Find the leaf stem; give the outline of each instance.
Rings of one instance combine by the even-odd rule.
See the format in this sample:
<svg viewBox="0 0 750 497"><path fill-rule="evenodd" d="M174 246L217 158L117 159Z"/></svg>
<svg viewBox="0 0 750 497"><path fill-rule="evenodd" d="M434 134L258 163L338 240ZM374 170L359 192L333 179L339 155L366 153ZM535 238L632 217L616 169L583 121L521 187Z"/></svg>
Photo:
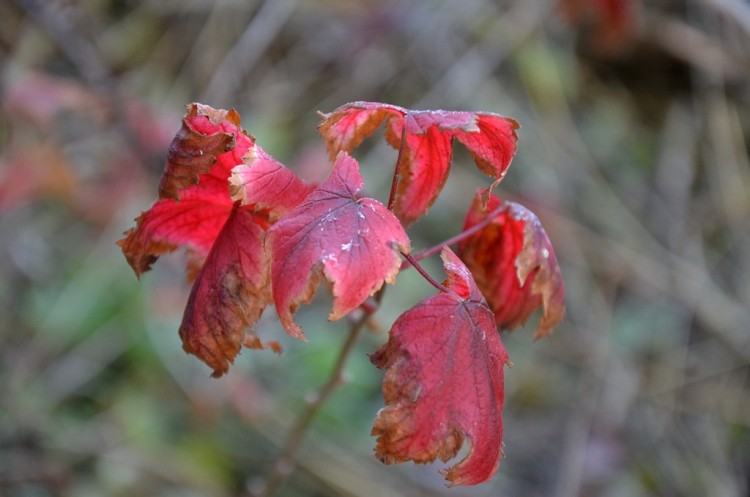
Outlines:
<svg viewBox="0 0 750 497"><path fill-rule="evenodd" d="M502 205L490 212L485 219L473 226L444 241L429 248L419 252L415 255L411 256L415 261L420 261L438 252L446 245L450 246L456 244L483 229L488 225L500 214L508 207L503 203ZM412 265L411 261L407 259L401 266L400 270L405 269Z"/></svg>
<svg viewBox="0 0 750 497"><path fill-rule="evenodd" d="M427 272L419 263L415 258L408 254L402 252L401 254L406 258L408 263L412 265L428 282L441 292L448 293L455 293L440 283L430 276Z"/></svg>
<svg viewBox="0 0 750 497"><path fill-rule="evenodd" d="M405 156L404 151L406 147L406 138L407 134L406 129L406 122L405 117L402 126L401 141L392 179L391 189L390 192L387 207L390 211L393 211L395 205L396 193L402 161L403 161Z"/></svg>
<svg viewBox="0 0 750 497"><path fill-rule="evenodd" d="M361 307L362 315L350 323L348 335L339 353L334 367L326 383L313 393L307 396L307 405L298 415L289 432L279 455L274 462L267 476L263 487L258 491L250 492L250 497L271 497L293 473L295 455L312 422L324 403L342 382L343 378L343 370L361 331L364 327L368 319L377 309L384 293L384 287L374 296L375 306Z"/></svg>

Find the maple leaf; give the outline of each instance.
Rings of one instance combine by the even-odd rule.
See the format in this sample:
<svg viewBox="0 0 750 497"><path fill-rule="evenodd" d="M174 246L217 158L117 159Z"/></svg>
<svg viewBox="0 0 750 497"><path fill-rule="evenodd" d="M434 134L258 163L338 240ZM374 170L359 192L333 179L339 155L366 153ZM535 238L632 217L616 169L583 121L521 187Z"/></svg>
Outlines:
<svg viewBox="0 0 750 497"><path fill-rule="evenodd" d="M179 331L186 352L196 355L213 369L213 376L222 376L244 344L256 348L264 347L258 338L243 331L255 323L263 310L271 301L268 280L268 257L265 251L264 238L271 221L267 212L283 213L290 207L287 193L297 198L308 191L307 185L278 163L276 170L268 173L272 179L277 173L284 181L268 183L277 186L282 182L286 187L267 193L280 199L278 205L271 204L264 206L265 212L258 210L254 204L241 205L230 197L229 178L234 166L243 164L242 158L261 156L271 159L240 126L239 116L233 111L216 110L199 104L191 104L183 121L183 126L173 141L160 186L160 197L151 208L136 219L136 226L126 232L126 237L117 242L137 276L148 270L152 263L162 254L186 245L192 252L188 271L196 276ZM278 349L278 344L268 343L271 348Z"/></svg>
<svg viewBox="0 0 750 497"><path fill-rule="evenodd" d="M465 458L442 472L451 485L469 485L481 483L491 478L497 470L502 456L502 415L504 392L503 366L510 364L507 353L496 330L493 315L468 269L450 249L444 247L441 255L448 278L444 283L449 291L425 299L399 317L390 331L388 342L370 358L377 367L387 370L384 378L383 391L386 407L379 412L371 433L377 436L376 455L385 463L412 461L426 464L440 458L444 463L455 456L467 437L471 446Z"/></svg>
<svg viewBox="0 0 750 497"><path fill-rule="evenodd" d="M500 211L488 225L459 243L458 253L470 269L494 313L497 324L501 327L511 330L525 321L533 311L541 306L543 313L534 338L541 338L550 334L565 314L563 280L552 245L539 220L531 211L519 204L492 196L484 209L477 194L466 217L464 231L483 221L493 212Z"/></svg>
<svg viewBox="0 0 750 497"><path fill-rule="evenodd" d="M488 192L503 178L516 150L518 124L515 120L492 113L433 110L423 111L405 109L397 106L373 102L354 102L342 106L328 114L324 114L318 129L325 139L329 153L333 158L341 150L349 153L385 121L386 125L385 137L389 144L399 151L398 172L399 176L394 212L405 225L409 225L426 213L441 191L448 176L452 154L452 142L454 138L461 142L469 151L479 169L494 180Z"/></svg>
<svg viewBox="0 0 750 497"><path fill-rule="evenodd" d="M226 180L234 166L241 163L243 155L254 146L255 139L240 128L240 115L234 110L214 109L203 104L193 103L188 106L188 112L182 121L182 127L170 144L167 161L159 186L159 198L179 199L179 191L188 186L197 184L201 175L212 173L214 181L205 178L202 183L221 191L227 188Z"/></svg>
<svg viewBox="0 0 750 497"><path fill-rule="evenodd" d="M266 211L270 220L274 221L287 212L298 205L315 187L302 182L294 173L264 151L259 147L253 147L243 158L243 164L235 167L229 180L232 200L238 200L244 205L254 205L255 209Z"/></svg>
<svg viewBox="0 0 750 497"><path fill-rule="evenodd" d="M400 266L399 252L409 253L410 247L409 239L397 218L381 203L371 198L357 196L364 185L357 161L342 151L336 158L331 175L299 205L282 218L269 229L267 240L270 244L272 256L272 279L273 297L280 320L289 334L300 338L304 336L300 327L292 318L300 303L308 303L313 297L318 283L324 278L332 284L334 300L329 320L339 319L362 304L366 299L382 287L384 282L393 283Z"/></svg>
<svg viewBox="0 0 750 497"><path fill-rule="evenodd" d="M240 128L240 117L235 111L218 110L201 104L193 103L188 106L188 112L182 120L182 127L171 143L167 161L159 186L159 198L150 209L136 218L136 227L128 231L125 238L117 242L122 249L127 260L138 276L149 269L159 256L186 244L197 253L197 258L202 260L206 256L223 225L229 217L233 202L229 196L228 179L233 167L242 163L242 157L255 146L253 137Z"/></svg>

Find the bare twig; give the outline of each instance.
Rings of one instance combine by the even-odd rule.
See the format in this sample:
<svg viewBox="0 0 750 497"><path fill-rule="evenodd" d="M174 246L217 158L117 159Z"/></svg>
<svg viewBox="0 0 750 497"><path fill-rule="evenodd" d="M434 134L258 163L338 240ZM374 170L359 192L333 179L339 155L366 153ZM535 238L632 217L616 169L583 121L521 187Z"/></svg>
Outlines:
<svg viewBox="0 0 750 497"><path fill-rule="evenodd" d="M403 256L407 259L408 263L412 265L428 282L438 290L442 292L449 293L453 293L452 291L440 283L430 276L427 272L418 262L415 258L408 254L402 253Z"/></svg>
<svg viewBox="0 0 750 497"><path fill-rule="evenodd" d="M73 64L87 83L95 89L102 90L110 84L110 72L105 62L100 55L94 44L85 38L78 29L69 15L69 9L61 8L55 8L54 4L32 0L15 0L17 4L32 18L44 28L63 53Z"/></svg>
<svg viewBox="0 0 750 497"><path fill-rule="evenodd" d="M500 214L506 209L507 205L501 205L486 216L482 221L471 227L444 241L429 248L419 252L415 255L411 256L415 261L420 261L442 250L442 246L450 246L456 244L483 229L495 219ZM405 269L411 265L411 261L405 261L400 268L401 270Z"/></svg>
<svg viewBox="0 0 750 497"><path fill-rule="evenodd" d="M286 440L279 455L273 464L261 490L248 492L251 497L269 497L274 495L292 473L294 469L294 461L295 455L311 424L321 407L342 382L343 370L359 335L371 315L376 309L382 298L385 289L381 289L375 296L376 306L362 308L362 315L350 324L348 335L340 351L335 365L326 383L315 392L307 397L307 406L299 414L289 432Z"/></svg>

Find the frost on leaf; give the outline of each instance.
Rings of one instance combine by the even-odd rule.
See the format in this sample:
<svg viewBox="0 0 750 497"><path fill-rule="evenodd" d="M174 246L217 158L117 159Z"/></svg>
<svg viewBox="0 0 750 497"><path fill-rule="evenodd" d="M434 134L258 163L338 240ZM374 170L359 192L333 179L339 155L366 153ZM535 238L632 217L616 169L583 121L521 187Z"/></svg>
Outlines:
<svg viewBox="0 0 750 497"><path fill-rule="evenodd" d="M550 241L537 217L522 205L492 196L484 210L477 195L467 215L464 230L468 229L485 220L492 212L496 213L494 218L488 225L459 243L459 254L471 271L494 313L497 324L503 328L511 330L525 321L533 311L541 306L543 313L534 338L541 338L549 335L564 316L564 285L556 257Z"/></svg>
<svg viewBox="0 0 750 497"><path fill-rule="evenodd" d="M386 407L380 411L373 425L372 434L377 436L376 455L385 463L411 461L428 464L438 458L444 462L456 456L465 440L471 445L465 458L443 472L450 485L472 485L488 481L497 471L502 455L502 415L504 392L503 367L509 363L508 355L498 335L492 313L476 285L469 270L447 246L441 254L448 278L444 284L451 291L429 297L401 315L391 329L388 342L370 358L380 369L386 369L383 390Z"/></svg>
<svg viewBox="0 0 750 497"><path fill-rule="evenodd" d="M433 110L422 111L410 110L387 104L371 102L354 102L340 107L328 114L324 114L319 129L325 140L330 156L334 157L341 150L349 153L385 121L385 137L391 146L399 151L399 180L394 211L405 225L409 225L425 214L439 194L448 176L452 154L452 142L454 137L468 149L479 169L494 180L490 188L494 187L504 176L516 150L516 130L519 126L515 120L492 113Z"/></svg>
<svg viewBox="0 0 750 497"><path fill-rule="evenodd" d="M253 148L256 155L268 155L256 146L252 137L239 127L239 116L233 111L216 110L199 104L192 104L174 141L162 180L159 199L136 219L136 226L125 233L125 237L117 242L138 277L161 255L182 246L188 247L188 275L194 282L180 329L184 349L198 357L212 367L214 376L222 376L244 343L258 349L263 346L257 337L245 331L257 321L264 307L270 303L268 284L269 265L264 243L265 234L271 222L267 212L283 212L291 207L287 199L265 205L265 211L257 211L254 205L241 205L230 198L229 179L231 171ZM286 168L277 171L289 180ZM269 342L270 347L276 350L279 345ZM269 195L285 193L269 191Z"/></svg>
<svg viewBox="0 0 750 497"><path fill-rule="evenodd" d="M398 219L384 206L374 199L357 196L363 185L357 162L344 152L336 158L331 175L298 206L273 225L269 231L267 240L272 256L272 279L273 297L279 317L287 332L292 336L303 337L302 330L292 317L299 304L309 302L313 297L318 283L324 278L332 284L334 300L329 320L339 319L362 304L366 299L382 287L384 282L393 283L400 266L399 252L409 253L410 242Z"/></svg>

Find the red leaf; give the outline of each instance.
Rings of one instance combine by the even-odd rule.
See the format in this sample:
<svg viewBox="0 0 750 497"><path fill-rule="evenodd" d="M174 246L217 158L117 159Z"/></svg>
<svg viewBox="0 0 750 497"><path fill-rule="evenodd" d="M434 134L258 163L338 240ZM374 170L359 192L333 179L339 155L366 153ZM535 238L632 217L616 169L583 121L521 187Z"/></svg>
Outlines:
<svg viewBox="0 0 750 497"><path fill-rule="evenodd" d="M518 123L512 119L490 113L445 111L416 111L386 104L370 102L354 102L340 107L329 114L324 114L319 129L326 142L329 154L333 157L342 150L350 153L385 120L386 124L386 139L391 146L399 150L399 179L394 211L406 226L426 213L439 194L448 176L452 154L452 140L456 138L467 147L480 170L495 180L490 189L502 179L516 150Z"/></svg>
<svg viewBox="0 0 750 497"><path fill-rule="evenodd" d="M259 146L251 149L245 157L243 163L233 169L230 183L233 200L241 200L243 205L254 205L257 210L267 210L271 220L276 220L290 210L300 204L305 197L313 190L314 186L307 184L297 177L294 173L264 151Z"/></svg>
<svg viewBox="0 0 750 497"><path fill-rule="evenodd" d="M191 255L187 271L195 280L185 311L180 329L184 350L197 356L214 369L213 376L220 376L226 371L243 344L252 348L263 348L260 339L244 330L256 322L265 306L269 304L268 263L264 242L265 233L269 226L268 212L282 212L294 206L287 194L291 191L278 185L304 184L254 144L253 139L239 127L239 116L233 111L217 110L194 103L183 121L183 128L174 139L160 188L161 199L137 218L135 228L130 229L118 243L137 275L144 273L160 255L186 245ZM255 152L249 155L265 157L280 167L266 172L265 183L269 200L262 213L253 204L242 206L230 198L228 179L232 170L251 149ZM278 344L269 342L268 347L278 351Z"/></svg>
<svg viewBox="0 0 750 497"><path fill-rule="evenodd" d="M218 110L202 104L194 103L188 106L188 113L183 119L182 127L170 144L167 162L159 186L159 197L177 199L179 190L197 184L201 175L210 173L211 177L203 179L202 183L205 187L217 189L217 194L227 190L226 180L234 166L242 163L242 158L253 145L255 139L240 128L240 116L235 110Z"/></svg>
<svg viewBox="0 0 750 497"><path fill-rule="evenodd" d="M126 237L117 242L129 263L138 276L147 271L160 255L174 250L180 246L187 246L196 251L199 256L206 257L232 210L232 202L228 195L223 197L205 188L191 187L180 192L180 200L164 199L157 200L149 210L142 213L136 220L136 227L126 231Z"/></svg>
<svg viewBox="0 0 750 497"><path fill-rule="evenodd" d="M336 160L331 175L298 206L283 217L269 230L268 242L271 246L272 259L272 282L274 302L282 323L289 334L300 338L304 336L300 327L292 318L300 303L308 303L313 297L318 283L325 277L333 286L334 303L329 319L338 319L359 306L371 295L381 288L384 282L393 283L400 265L399 251L409 253L410 242L403 228L395 216L376 200L357 196L363 185L357 162L345 153L341 153Z"/></svg>
<svg viewBox="0 0 750 497"><path fill-rule="evenodd" d="M252 326L259 318L263 310L271 301L268 279L268 264L263 245L266 222L256 217L247 209L234 207L229 218L224 225L193 286L179 331L186 352L196 355L214 370L212 377L218 377L225 373L245 342L252 344L252 348L263 348L263 344L253 335L246 335L245 328ZM270 347L279 346L271 342Z"/></svg>
<svg viewBox="0 0 750 497"><path fill-rule="evenodd" d="M481 483L491 478L497 470L502 456L503 365L510 364L507 353L498 335L492 314L467 268L446 246L441 254L448 278L444 284L452 293L442 293L427 298L400 316L391 329L388 342L370 358L380 369L386 369L383 388L386 407L380 411L374 423L372 434L377 436L376 455L386 463L412 461L425 464L439 458L445 462L457 455L466 437L472 444L465 458L443 472L450 485L469 485Z"/></svg>
<svg viewBox="0 0 750 497"><path fill-rule="evenodd" d="M136 227L129 230L125 238L117 242L137 276L150 269L151 264L162 254L173 250L182 245L186 245L195 250L199 256L205 257L230 213L233 202L229 195L228 179L233 167L242 163L242 158L250 149L255 148L254 139L239 127L240 117L235 111L217 110L205 105L194 103L189 106L181 128L172 142L159 187L159 198L151 208L138 217Z"/></svg>
<svg viewBox="0 0 750 497"><path fill-rule="evenodd" d="M475 198L465 221L464 231L485 220L492 211L501 210L488 225L459 244L459 254L470 269L494 313L497 324L503 328L512 329L523 323L536 308L543 307L543 313L534 338L540 338L549 335L564 316L564 287L562 277L552 245L536 216L522 205L492 196L484 210L479 197Z"/></svg>

